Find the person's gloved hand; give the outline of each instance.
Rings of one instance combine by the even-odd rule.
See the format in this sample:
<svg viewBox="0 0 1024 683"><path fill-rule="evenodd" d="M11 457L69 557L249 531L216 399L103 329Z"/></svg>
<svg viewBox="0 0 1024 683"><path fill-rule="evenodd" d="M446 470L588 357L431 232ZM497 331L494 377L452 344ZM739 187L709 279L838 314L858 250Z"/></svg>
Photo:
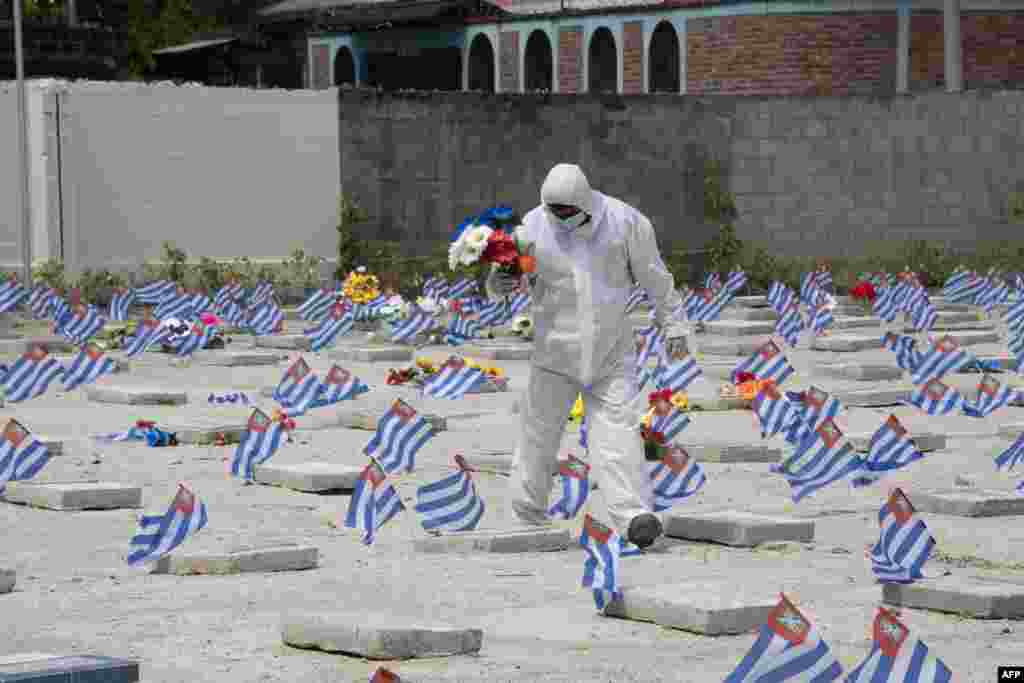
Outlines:
<svg viewBox="0 0 1024 683"><path fill-rule="evenodd" d="M665 352L670 362L676 361L681 359L689 353L688 342L688 338L692 332L690 325L681 323L670 323L664 331L665 343Z"/></svg>
<svg viewBox="0 0 1024 683"><path fill-rule="evenodd" d="M502 298L510 295L520 286L521 280L520 276L510 274L495 266L492 269L485 282L485 287L489 295L493 298Z"/></svg>

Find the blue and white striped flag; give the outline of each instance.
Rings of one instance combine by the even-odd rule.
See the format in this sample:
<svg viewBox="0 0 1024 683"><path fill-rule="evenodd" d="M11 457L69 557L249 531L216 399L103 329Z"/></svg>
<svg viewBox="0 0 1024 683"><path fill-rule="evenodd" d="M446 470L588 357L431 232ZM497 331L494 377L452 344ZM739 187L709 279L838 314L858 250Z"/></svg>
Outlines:
<svg viewBox="0 0 1024 683"><path fill-rule="evenodd" d="M724 289L728 291L734 295L740 291L748 282L748 275L742 270L737 268L737 269L730 272L724 285Z"/></svg>
<svg viewBox="0 0 1024 683"><path fill-rule="evenodd" d="M482 327L493 327L501 325L511 320L512 316L509 301L507 298L502 300L486 302L480 309L478 321Z"/></svg>
<svg viewBox="0 0 1024 683"><path fill-rule="evenodd" d="M274 288L272 282L262 281L257 283L249 294L247 303L249 307L256 307L270 302L274 294Z"/></svg>
<svg viewBox="0 0 1024 683"><path fill-rule="evenodd" d="M202 313L213 311L213 303L211 299L205 292L198 290L192 290L188 294L191 309L194 315L198 315Z"/></svg>
<svg viewBox="0 0 1024 683"><path fill-rule="evenodd" d="M430 276L424 283L422 287L422 293L424 297L433 298L442 298L447 294L448 284L444 278L436 276Z"/></svg>
<svg viewBox="0 0 1024 683"><path fill-rule="evenodd" d="M129 565L136 565L156 560L168 554L178 547L186 540L205 527L208 521L206 505L195 496L193 492L180 483L178 491L167 511L161 515L143 515L139 521L139 530L131 540L129 553L126 560Z"/></svg>
<svg viewBox="0 0 1024 683"><path fill-rule="evenodd" d="M213 301L215 310L219 310L223 305L229 302L235 302L241 297L244 292L244 287L236 280L231 282L226 282L216 293Z"/></svg>
<svg viewBox="0 0 1024 683"><path fill-rule="evenodd" d="M946 664L936 657L918 637L909 638L909 630L902 624L894 613L880 607L873 626L873 640L872 649L863 661L847 676L845 683L952 683L954 679L951 671Z"/></svg>
<svg viewBox="0 0 1024 683"><path fill-rule="evenodd" d="M770 286L767 298L768 303L777 314L781 315L793 305L798 304L795 292L783 283L775 280Z"/></svg>
<svg viewBox="0 0 1024 683"><path fill-rule="evenodd" d="M369 391L369 387L348 371L337 365L333 365L320 385L320 391L310 408L316 408L323 407L347 400L352 400L360 395Z"/></svg>
<svg viewBox="0 0 1024 683"><path fill-rule="evenodd" d="M649 306L650 301L647 292L643 288L636 284L631 292L626 304L625 312L628 314L632 313L636 308L642 304Z"/></svg>
<svg viewBox="0 0 1024 683"><path fill-rule="evenodd" d="M805 324L799 309L799 305L794 301L777 320L775 326L775 333L782 338L791 347L796 347L799 342L800 334L805 330Z"/></svg>
<svg viewBox="0 0 1024 683"><path fill-rule="evenodd" d="M0 492L4 491L7 481L22 481L32 479L49 461L51 456L46 446L31 435L28 429L16 420L10 418L0 438Z"/></svg>
<svg viewBox="0 0 1024 683"><path fill-rule="evenodd" d="M1004 320L1008 328L1011 332L1018 333L1024 330L1024 298L1022 298L1009 307L1004 316Z"/></svg>
<svg viewBox="0 0 1024 683"><path fill-rule="evenodd" d="M817 273L813 271L804 274L801 279L800 290L800 298L803 303L811 306L817 298L819 291L817 285Z"/></svg>
<svg viewBox="0 0 1024 683"><path fill-rule="evenodd" d="M153 316L162 321L169 318L184 319L191 318L196 312L192 310L192 298L187 294L183 288L178 287L172 295L157 305L153 312Z"/></svg>
<svg viewBox="0 0 1024 683"><path fill-rule="evenodd" d="M242 435L233 457L231 472L233 476L242 478L246 481L253 481L255 466L267 462L274 454L280 446L283 432L283 423L279 420L274 420L256 407L247 422L247 429Z"/></svg>
<svg viewBox="0 0 1024 683"><path fill-rule="evenodd" d="M917 387L912 391L909 399L905 403L916 407L930 415L945 415L962 410L966 404L965 398L957 391L948 386L939 379L932 379L925 384Z"/></svg>
<svg viewBox="0 0 1024 683"><path fill-rule="evenodd" d="M245 313L242 307L238 302L229 300L219 305L216 312L228 323L236 327L241 327L244 325Z"/></svg>
<svg viewBox="0 0 1024 683"><path fill-rule="evenodd" d="M113 372L116 368L116 362L112 359L105 356L103 350L94 343L86 343L73 360L71 365L65 372L63 377L64 391L69 392L82 385L92 383L101 376Z"/></svg>
<svg viewBox="0 0 1024 683"><path fill-rule="evenodd" d="M582 586L592 589L595 603L599 611L603 611L612 600L621 597L619 578L619 570L620 558L624 557L640 555L642 551L622 538L619 534L597 521L588 514L584 517L579 545L587 552L587 558L584 563Z"/></svg>
<svg viewBox="0 0 1024 683"><path fill-rule="evenodd" d="M530 306L531 302L531 298L528 292L517 292L509 298L510 308L510 317L517 315Z"/></svg>
<svg viewBox="0 0 1024 683"><path fill-rule="evenodd" d="M761 426L762 438L769 438L783 432L789 432L795 423L801 419L801 413L799 408L787 398L780 393L774 383L768 383L763 386L751 405L752 410L758 418Z"/></svg>
<svg viewBox="0 0 1024 683"><path fill-rule="evenodd" d="M970 408L965 407L965 414L977 417L986 417L1002 407L1020 401L1024 392L1004 386L999 381L995 376L986 373L978 385L978 398Z"/></svg>
<svg viewBox="0 0 1024 683"><path fill-rule="evenodd" d="M677 435L689 426L691 419L686 413L667 402L660 402L653 409L650 427L651 432L663 434L666 443L670 443Z"/></svg>
<svg viewBox="0 0 1024 683"><path fill-rule="evenodd" d="M838 400L822 390L812 385L806 391L799 395L803 406L803 410L800 417L787 434L787 441L792 444L798 445L806 435L817 430L826 420L831 420L837 416L842 406Z"/></svg>
<svg viewBox="0 0 1024 683"><path fill-rule="evenodd" d="M894 321L896 315L900 309L899 303L897 297L899 290L897 286L887 286L879 290L872 305L872 311L874 315L884 322L890 323Z"/></svg>
<svg viewBox="0 0 1024 683"><path fill-rule="evenodd" d="M722 284L720 275L716 271L706 274L703 285L705 289L714 290L718 290Z"/></svg>
<svg viewBox="0 0 1024 683"><path fill-rule="evenodd" d="M796 371L774 341L769 340L744 361L736 367L733 373L733 379L738 373L747 372L753 374L758 380L772 380L779 386Z"/></svg>
<svg viewBox="0 0 1024 683"><path fill-rule="evenodd" d="M842 678L842 667L816 628L793 604L784 594L780 594L780 601L770 613L767 622L760 630L758 636L750 650L731 673L725 679L724 683L755 683L782 682L831 683Z"/></svg>
<svg viewBox="0 0 1024 683"><path fill-rule="evenodd" d="M323 319L336 301L333 290L325 287L315 291L298 307L297 311L299 315L303 320L312 321L319 321Z"/></svg>
<svg viewBox="0 0 1024 683"><path fill-rule="evenodd" d="M417 488L415 509L421 516L421 523L424 529L431 532L444 529L453 532L470 531L476 528L485 511L484 501L478 494L470 474L471 470L460 455L455 455L455 461L459 471L438 481Z"/></svg>
<svg viewBox="0 0 1024 683"><path fill-rule="evenodd" d="M591 485L589 478L590 466L584 462L569 454L567 460L559 462L559 473L561 484L561 493L559 499L552 505L548 511L549 516L566 520L573 519L583 507L589 496Z"/></svg>
<svg viewBox="0 0 1024 683"><path fill-rule="evenodd" d="M425 443L436 434L428 420L418 414L416 410L398 398L378 421L376 433L364 449L366 455L377 460L389 474L400 471L411 472L415 466L415 456Z"/></svg>
<svg viewBox="0 0 1024 683"><path fill-rule="evenodd" d="M879 511L880 539L869 552L873 572L880 583L909 583L925 577L921 570L928 559L936 543L923 520L916 515L913 507L901 489L895 487Z"/></svg>
<svg viewBox="0 0 1024 683"><path fill-rule="evenodd" d="M97 308L91 305L87 307L81 304L72 307L71 316L61 327L60 333L74 344L82 344L88 341L105 326L106 319L101 316Z"/></svg>
<svg viewBox="0 0 1024 683"><path fill-rule="evenodd" d="M478 290L478 283L474 280L462 278L448 288L446 295L448 299L459 299L468 296Z"/></svg>
<svg viewBox="0 0 1024 683"><path fill-rule="evenodd" d="M825 333L828 328L834 324L834 317L831 309L826 306L822 305L813 309L813 314L811 322L812 329L815 335L819 336Z"/></svg>
<svg viewBox="0 0 1024 683"><path fill-rule="evenodd" d="M770 466L771 471L782 475L788 482L792 490L792 499L795 504L812 493L861 469L863 461L856 453L852 445L835 424L834 420L828 419L804 438L793 454L780 464Z"/></svg>
<svg viewBox="0 0 1024 683"><path fill-rule="evenodd" d="M450 322L445 334L444 339L445 343L453 346L457 346L465 343L470 340L475 339L480 333L481 327L478 321L474 319L458 313Z"/></svg>
<svg viewBox="0 0 1024 683"><path fill-rule="evenodd" d="M662 331L656 325L652 325L635 334L634 341L636 354L635 365L638 370L646 366L650 358L663 354L665 340Z"/></svg>
<svg viewBox="0 0 1024 683"><path fill-rule="evenodd" d="M911 317L911 323L916 332L921 332L930 331L936 324L938 317L938 310L929 302L925 301L920 303L910 311Z"/></svg>
<svg viewBox="0 0 1024 683"><path fill-rule="evenodd" d="M321 386L319 379L303 358L299 357L290 366L273 392L273 399L288 411L292 415L302 415L313 406L320 392Z"/></svg>
<svg viewBox="0 0 1024 683"><path fill-rule="evenodd" d="M375 539L377 532L389 521L405 508L394 486L388 483L386 474L379 463L372 458L356 482L344 522L345 527L362 531L364 545L371 545Z"/></svg>
<svg viewBox="0 0 1024 683"><path fill-rule="evenodd" d="M923 354L916 350L916 339L907 335L901 335L891 332L886 332L883 338L883 347L895 353L898 367L906 371L913 372L919 367L923 358Z"/></svg>
<svg viewBox="0 0 1024 683"><path fill-rule="evenodd" d="M682 447L673 446L664 450L661 461L648 462L648 474L653 490L653 512L662 512L671 508L698 492L706 482L706 476L702 468Z"/></svg>
<svg viewBox="0 0 1024 683"><path fill-rule="evenodd" d="M134 291L139 302L143 304L160 304L172 297L174 297L178 289L177 284L171 281L160 280L135 289Z"/></svg>
<svg viewBox="0 0 1024 683"><path fill-rule="evenodd" d="M975 299L984 287L984 280L978 277L976 273L970 272L959 278L951 285L947 284L943 291L943 295L952 302L959 303L974 303Z"/></svg>
<svg viewBox="0 0 1024 683"><path fill-rule="evenodd" d="M895 415L891 415L888 419L873 435L870 441L868 454L864 460L863 467L850 482L854 488L862 488L876 483L885 474L922 459L924 456Z"/></svg>
<svg viewBox="0 0 1024 683"><path fill-rule="evenodd" d="M136 327L134 335L127 340L124 350L127 357L131 358L147 350L154 345L163 343L171 334L170 330L161 325L159 321L152 318L147 318L139 321Z"/></svg>
<svg viewBox="0 0 1024 683"><path fill-rule="evenodd" d="M44 284L37 284L33 289L25 303L30 309L35 319L42 319L47 317L51 309L53 300L56 294L54 289Z"/></svg>
<svg viewBox="0 0 1024 683"><path fill-rule="evenodd" d="M311 352L318 352L327 347L333 345L339 336L346 334L353 329L354 323L353 316L343 304L337 303L331 307L329 314L325 317L314 327L304 331L304 335L311 339Z"/></svg>
<svg viewBox="0 0 1024 683"><path fill-rule="evenodd" d="M255 336L264 336L272 334L276 331L283 322L284 316L283 311L272 301L266 301L259 304L254 308L250 310L247 318L246 325Z"/></svg>
<svg viewBox="0 0 1024 683"><path fill-rule="evenodd" d="M942 296L947 297L964 287L970 280L973 274L962 266L958 266L953 272L944 284L941 292Z"/></svg>
<svg viewBox="0 0 1024 683"><path fill-rule="evenodd" d="M920 360L920 364L914 370L911 378L914 385L921 385L932 379L938 379L951 372L956 372L973 361L973 356L961 348L953 338L947 335L936 341L928 352L924 353Z"/></svg>
<svg viewBox="0 0 1024 683"><path fill-rule="evenodd" d="M429 315L421 311L417 310L409 317L394 323L393 322L391 340L397 343L405 343L410 341L415 337L420 334L431 332L438 327L437 321Z"/></svg>
<svg viewBox="0 0 1024 683"><path fill-rule="evenodd" d="M120 288L115 291L111 299L110 306L110 320L121 322L128 320L128 309L135 299L135 295L134 290Z"/></svg>
<svg viewBox="0 0 1024 683"><path fill-rule="evenodd" d="M168 342L175 352L180 357L187 357L192 355L195 351L203 349L213 338L216 333L216 326L212 325L208 326L199 321L193 321L189 332Z"/></svg>
<svg viewBox="0 0 1024 683"><path fill-rule="evenodd" d="M12 275L8 280L0 284L0 313L5 313L10 311L29 297L30 291L18 281L16 276Z"/></svg>
<svg viewBox="0 0 1024 683"><path fill-rule="evenodd" d="M1024 433L1021 433L1012 444L995 458L995 463L998 470L1012 470L1015 466L1024 461Z"/></svg>
<svg viewBox="0 0 1024 683"><path fill-rule="evenodd" d="M673 394L683 391L697 378L701 376L702 372L695 359L687 353L681 352L671 359L662 358L664 364L660 363L654 375L655 386L659 389L669 389Z"/></svg>
<svg viewBox="0 0 1024 683"><path fill-rule="evenodd" d="M693 321L706 322L711 322L718 319L722 311L731 301L734 297L734 292L724 288L715 293L710 290L705 289L702 295L699 296L692 310L687 312L688 317Z"/></svg>
<svg viewBox="0 0 1024 683"><path fill-rule="evenodd" d="M46 349L39 345L34 345L19 358L10 369L4 379L5 396L6 400L15 403L34 398L44 394L52 381L63 374L65 369L56 359L50 358Z"/></svg>
<svg viewBox="0 0 1024 683"><path fill-rule="evenodd" d="M477 388L487 380L482 369L469 367L464 359L457 356L452 356L447 359L436 374L425 383L422 388L422 394L436 398L458 399L462 397L468 392Z"/></svg>

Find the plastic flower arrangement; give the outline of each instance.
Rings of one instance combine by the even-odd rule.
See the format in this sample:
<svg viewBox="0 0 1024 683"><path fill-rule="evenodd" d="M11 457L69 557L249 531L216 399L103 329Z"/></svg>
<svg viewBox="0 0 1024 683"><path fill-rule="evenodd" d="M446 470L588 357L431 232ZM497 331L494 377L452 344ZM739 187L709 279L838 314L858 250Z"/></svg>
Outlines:
<svg viewBox="0 0 1024 683"><path fill-rule="evenodd" d="M380 284L376 276L366 272L363 266L348 275L343 285L342 292L344 296L356 304L366 304L380 296Z"/></svg>
<svg viewBox="0 0 1024 683"><path fill-rule="evenodd" d="M736 375L734 385L727 384L722 387L721 394L725 397L737 397L746 401L753 401L762 390L770 384L774 384L774 380L761 380L755 377L752 373L746 372L741 372Z"/></svg>
<svg viewBox="0 0 1024 683"><path fill-rule="evenodd" d="M536 264L530 245L521 242L515 237L516 228L507 232L497 224L511 220L513 212L510 207L495 207L478 216L467 219L456 230L449 251L449 266L451 270L480 263L497 265L506 272L517 275L533 272Z"/></svg>
<svg viewBox="0 0 1024 683"><path fill-rule="evenodd" d="M446 309L446 303L442 300L429 297L419 296L416 301L416 305L420 310L429 315L436 315L442 312Z"/></svg>
<svg viewBox="0 0 1024 683"><path fill-rule="evenodd" d="M485 375L490 378L500 378L504 377L504 373L500 368L493 366L486 366L472 359L465 359L466 366L473 369L481 369Z"/></svg>

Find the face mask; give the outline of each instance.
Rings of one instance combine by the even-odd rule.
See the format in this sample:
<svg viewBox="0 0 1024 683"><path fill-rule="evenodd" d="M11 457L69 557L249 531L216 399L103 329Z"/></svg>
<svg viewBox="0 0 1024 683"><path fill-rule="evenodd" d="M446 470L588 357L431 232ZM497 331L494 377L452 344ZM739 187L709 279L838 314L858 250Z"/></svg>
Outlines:
<svg viewBox="0 0 1024 683"><path fill-rule="evenodd" d="M555 217L555 219L562 228L567 231L574 231L585 223L589 217L587 214L582 211L566 219Z"/></svg>

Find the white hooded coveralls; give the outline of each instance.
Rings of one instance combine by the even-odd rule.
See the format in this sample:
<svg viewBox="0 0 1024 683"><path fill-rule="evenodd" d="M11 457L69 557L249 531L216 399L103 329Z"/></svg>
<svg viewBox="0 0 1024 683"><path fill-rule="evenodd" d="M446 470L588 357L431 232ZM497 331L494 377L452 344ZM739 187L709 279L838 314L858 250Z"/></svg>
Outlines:
<svg viewBox="0 0 1024 683"><path fill-rule="evenodd" d="M526 243L533 244L537 270L529 277L535 334L530 380L520 415L520 435L515 453L511 483L514 510L524 520L539 522L545 520L558 454L569 413L579 392L583 392L592 469L613 525L625 539L632 518L652 511L652 496L642 442L636 426L648 406L637 385L633 328L626 315L626 305L635 283L646 289L655 312L655 323L664 329L668 313L680 310L682 303L673 278L660 257L652 224L641 212L619 200L592 190L579 167L562 163L551 170L542 189L542 202L577 206L592 216L588 223L571 231L558 224L542 205L526 214L518 236Z"/></svg>

